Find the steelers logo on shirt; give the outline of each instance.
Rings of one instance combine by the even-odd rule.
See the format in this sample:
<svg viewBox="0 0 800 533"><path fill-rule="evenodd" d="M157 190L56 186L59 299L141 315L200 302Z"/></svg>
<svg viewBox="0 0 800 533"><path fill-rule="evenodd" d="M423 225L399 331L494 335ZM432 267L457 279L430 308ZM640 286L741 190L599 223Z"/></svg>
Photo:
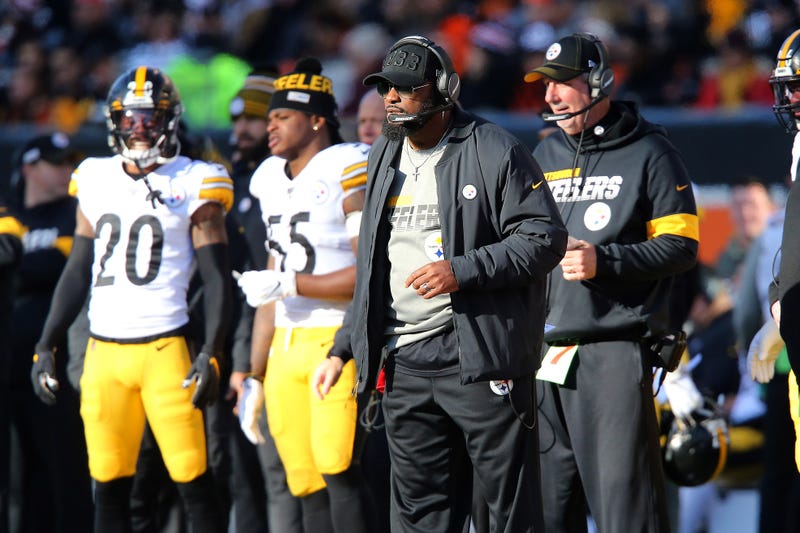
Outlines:
<svg viewBox="0 0 800 533"><path fill-rule="evenodd" d="M240 201L238 205L238 210L240 213L244 213L248 212L251 208L253 203L251 198L245 195Z"/></svg>
<svg viewBox="0 0 800 533"><path fill-rule="evenodd" d="M330 195L330 190L327 184L323 181L319 181L314 184L313 192L314 190L314 202L319 205L326 202Z"/></svg>
<svg viewBox="0 0 800 533"><path fill-rule="evenodd" d="M427 258L433 261L443 260L444 256L441 235L441 231L434 231L426 237L424 244L424 252Z"/></svg>
<svg viewBox="0 0 800 533"><path fill-rule="evenodd" d="M187 196L186 192L181 186L172 184L170 189L170 193L168 197L163 198L164 202L167 206L172 208L176 207L180 205L186 200Z"/></svg>
<svg viewBox="0 0 800 533"><path fill-rule="evenodd" d="M584 214L584 226L591 231L598 231L604 228L609 224L611 215L611 210L607 203L601 202L595 202L587 208Z"/></svg>

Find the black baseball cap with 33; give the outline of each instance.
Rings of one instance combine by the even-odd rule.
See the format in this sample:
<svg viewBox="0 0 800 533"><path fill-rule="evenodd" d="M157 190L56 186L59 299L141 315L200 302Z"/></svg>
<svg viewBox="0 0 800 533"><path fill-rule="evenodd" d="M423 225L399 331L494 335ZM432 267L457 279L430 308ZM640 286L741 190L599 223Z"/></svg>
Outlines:
<svg viewBox="0 0 800 533"><path fill-rule="evenodd" d="M598 49L594 42L588 38L578 34L574 34L562 38L550 45L545 54L545 63L527 73L524 77L525 82L534 82L543 78L548 78L560 82L567 81L583 73L589 72L601 62Z"/></svg>
<svg viewBox="0 0 800 533"><path fill-rule="evenodd" d="M384 81L396 87L408 88L421 86L436 79L436 68L442 68L434 53L426 47L415 43L406 43L389 51L383 63L382 71L365 76L363 84L367 86L372 86Z"/></svg>

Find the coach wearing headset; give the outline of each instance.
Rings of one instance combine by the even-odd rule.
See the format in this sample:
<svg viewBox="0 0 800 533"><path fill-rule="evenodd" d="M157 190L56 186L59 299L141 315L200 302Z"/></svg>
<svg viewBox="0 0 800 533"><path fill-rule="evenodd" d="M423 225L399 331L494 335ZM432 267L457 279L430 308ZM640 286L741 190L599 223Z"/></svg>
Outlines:
<svg viewBox="0 0 800 533"><path fill-rule="evenodd" d="M526 147L505 130L463 111L458 104L459 80L445 51L424 37L409 36L392 45L380 71L365 78L383 97L388 120L370 152L366 197L357 254L358 275L353 302L326 362L319 367L313 383L318 394L325 395L347 359L357 357L359 391L372 390L386 377L382 404L390 453L392 493L391 524L393 531L446 532L464 530L470 509L472 463L481 495L487 499L494 531L530 532L543 530L532 373L538 366L543 332L546 275L563 256L567 235L541 171Z"/></svg>
<svg viewBox="0 0 800 533"><path fill-rule="evenodd" d="M545 82L545 100L552 110L542 116L560 129L537 145L533 153L542 170L570 234L566 255L549 278L547 324L554 327L544 335L548 347L537 375L539 400L539 427L545 520L547 532L585 531L586 504L601 532L669 532L665 509L664 487L652 386L654 358L649 346L672 333L668 308L672 278L695 265L698 243L698 222L691 184L683 161L661 127L647 122L632 103L609 100L614 79L603 44L591 34L572 34L550 45L543 65L525 75L525 82ZM674 372L664 386L671 402L688 403L673 385Z"/></svg>

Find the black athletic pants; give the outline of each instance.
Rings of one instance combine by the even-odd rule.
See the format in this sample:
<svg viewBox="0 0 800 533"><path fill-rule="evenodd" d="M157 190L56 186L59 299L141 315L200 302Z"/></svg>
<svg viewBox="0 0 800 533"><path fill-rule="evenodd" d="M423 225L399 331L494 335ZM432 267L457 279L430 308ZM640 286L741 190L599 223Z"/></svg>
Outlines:
<svg viewBox="0 0 800 533"><path fill-rule="evenodd" d="M534 418L532 376L516 379L510 395L496 396L485 381L462 386L457 373L432 377L423 377L389 369L387 387L382 403L391 463L392 500L391 505L392 532L416 532L435 533L467 531L471 502L473 463L476 483L488 505L494 530L515 533L543 531L537 433L522 423L517 413L531 426Z"/></svg>
<svg viewBox="0 0 800 533"><path fill-rule="evenodd" d="M580 345L564 386L539 381L539 429L545 522L548 533L586 532L586 504L601 532L665 533L669 531L652 384L652 371L649 361L645 361L640 343L627 341L617 341Z"/></svg>

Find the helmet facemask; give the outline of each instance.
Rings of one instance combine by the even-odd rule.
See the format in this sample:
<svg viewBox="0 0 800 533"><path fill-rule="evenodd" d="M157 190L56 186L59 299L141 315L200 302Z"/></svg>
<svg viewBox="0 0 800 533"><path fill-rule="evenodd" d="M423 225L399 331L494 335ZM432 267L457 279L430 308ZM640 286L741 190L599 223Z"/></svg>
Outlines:
<svg viewBox="0 0 800 533"><path fill-rule="evenodd" d="M779 78L771 77L770 81L773 91L775 102L772 108L775 115L779 122L788 133L797 133L800 129L800 99L795 102L791 102L791 97L794 91L800 91L800 76L792 76Z"/></svg>
<svg viewBox="0 0 800 533"><path fill-rule="evenodd" d="M177 136L182 107L178 94L168 77L157 70L144 67L140 67L120 76L111 88L105 112L108 130L108 143L112 150L141 169L157 164L164 164L176 158L180 152L180 144Z"/></svg>
<svg viewBox="0 0 800 533"><path fill-rule="evenodd" d="M112 137L117 151L127 160L136 164L142 169L157 163L162 164L174 158L178 154L177 125L178 119L172 114L162 110L128 108L111 113L110 121L111 125L109 133Z"/></svg>

